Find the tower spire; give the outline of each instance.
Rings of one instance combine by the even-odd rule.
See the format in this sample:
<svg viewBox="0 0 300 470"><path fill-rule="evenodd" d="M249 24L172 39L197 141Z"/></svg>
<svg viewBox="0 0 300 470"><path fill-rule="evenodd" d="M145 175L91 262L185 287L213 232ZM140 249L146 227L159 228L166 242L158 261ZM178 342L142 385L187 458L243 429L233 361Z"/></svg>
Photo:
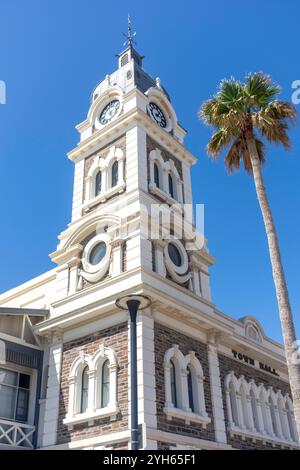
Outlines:
<svg viewBox="0 0 300 470"><path fill-rule="evenodd" d="M137 43L134 39L137 33L132 31L131 18L129 14L128 15L127 34L123 33L126 39L123 45L127 48L124 51L117 55L119 64L119 68L124 67L122 66L126 65L132 58L136 64L141 67L142 65L142 60L144 57L139 54L135 49L134 46Z"/></svg>
<svg viewBox="0 0 300 470"><path fill-rule="evenodd" d="M128 14L128 18L127 35L124 33L123 33L126 38L126 41L124 42L124 46L127 45L127 47L133 47L133 44L137 44L136 43L133 38L136 36L136 32L133 32L132 34L131 19L130 14Z"/></svg>

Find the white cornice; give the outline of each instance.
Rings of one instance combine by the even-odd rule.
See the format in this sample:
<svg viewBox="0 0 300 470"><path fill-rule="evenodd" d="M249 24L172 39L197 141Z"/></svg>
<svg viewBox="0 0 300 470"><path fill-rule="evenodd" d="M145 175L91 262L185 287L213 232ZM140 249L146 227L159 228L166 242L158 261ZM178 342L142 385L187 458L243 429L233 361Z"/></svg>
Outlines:
<svg viewBox="0 0 300 470"><path fill-rule="evenodd" d="M173 153L179 160L186 161L192 165L196 163L196 157L191 154L186 148L171 135L155 124L149 116L139 108L136 107L131 110L119 116L116 120L109 124L103 129L97 131L91 136L78 144L76 148L71 151L67 154L68 158L73 161L83 158L95 151L111 138L115 138L117 133L126 130L129 126L133 127L139 123L144 125L148 135L154 139L169 151Z"/></svg>
<svg viewBox="0 0 300 470"><path fill-rule="evenodd" d="M16 299L20 296L25 294L41 286L49 283L55 280L56 276L56 270L55 268L51 270L24 283L16 287L5 292L0 295L0 305L4 305L11 301ZM15 307L19 305L14 304ZM5 305L8 306L10 305Z"/></svg>

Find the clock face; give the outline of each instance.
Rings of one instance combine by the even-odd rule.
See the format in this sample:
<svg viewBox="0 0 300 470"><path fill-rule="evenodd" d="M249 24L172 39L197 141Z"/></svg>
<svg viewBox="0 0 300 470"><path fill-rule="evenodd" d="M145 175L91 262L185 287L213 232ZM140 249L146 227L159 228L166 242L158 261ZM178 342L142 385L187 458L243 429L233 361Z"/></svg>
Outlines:
<svg viewBox="0 0 300 470"><path fill-rule="evenodd" d="M150 104L149 102L149 111L151 116L157 123L159 125L163 128L166 128L167 124L167 121L165 116L163 112L156 103L151 102Z"/></svg>
<svg viewBox="0 0 300 470"><path fill-rule="evenodd" d="M104 125L110 122L117 114L120 108L120 101L118 100L113 100L105 106L100 115L99 120L102 125Z"/></svg>

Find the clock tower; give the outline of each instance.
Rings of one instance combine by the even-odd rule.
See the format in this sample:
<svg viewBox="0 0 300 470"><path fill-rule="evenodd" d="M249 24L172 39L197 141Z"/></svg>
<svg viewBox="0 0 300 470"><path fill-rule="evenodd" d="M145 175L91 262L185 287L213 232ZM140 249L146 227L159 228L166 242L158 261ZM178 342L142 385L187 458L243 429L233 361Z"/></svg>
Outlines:
<svg viewBox="0 0 300 470"><path fill-rule="evenodd" d="M143 68L143 57L135 50L130 24L126 47L117 57L117 69L101 81L92 92L86 119L76 126L80 141L67 155L74 165L74 182L71 221L59 236L57 248L50 256L55 265L52 270L0 295L0 446L54 449L130 449L132 443L142 449L238 449L299 448L283 347L267 337L258 321L250 315L235 320L219 311L211 300L209 267L214 263L194 217L190 171L196 160L183 144L186 132L180 123L170 98L160 79L151 77ZM145 299L139 306L136 319L126 308L126 299Z"/></svg>
<svg viewBox="0 0 300 470"><path fill-rule="evenodd" d="M139 424L143 429L143 447L157 447L157 441L151 438L148 429L157 429L157 394L162 393L157 386L158 377L155 368L155 348L161 340L155 328L156 318L167 327L176 324L180 330L189 323L193 327L213 313L208 268L214 262L204 244L197 244L202 238L195 234L191 209L192 197L190 170L196 159L184 146L185 130L180 124L170 98L160 79L151 77L142 67L143 58L133 47L132 40L128 40L128 47L118 55L118 68L98 84L93 91L86 119L76 127L80 135L79 143L67 156L75 165L72 218L66 230L60 234L58 248L50 257L56 264L56 286L51 318L40 325L39 332L53 338L49 345L50 357L54 350L60 381L48 389L48 394L61 396L57 403L51 400L46 401L45 422L42 445L49 446L76 439L84 427L93 434L105 419L111 429L121 430L128 424L130 404L130 367L128 351L128 313L116 308L115 301L121 295L145 295L151 299L151 306L139 313L137 322L138 340L138 398ZM173 419L195 420L202 430L212 425L207 413L203 397L196 400L194 413L189 407L181 391L182 408L174 408L171 397L162 404L162 417L167 423ZM113 358L106 375L110 377L109 395L103 405L103 391L98 395L91 391L99 379L96 366L88 365L102 348L102 361ZM90 397L82 405L83 386ZM117 355L119 336L123 337L119 359ZM88 378L82 378L83 370L87 370ZM120 378L120 369L125 377ZM195 361L199 362L193 351Z"/></svg>

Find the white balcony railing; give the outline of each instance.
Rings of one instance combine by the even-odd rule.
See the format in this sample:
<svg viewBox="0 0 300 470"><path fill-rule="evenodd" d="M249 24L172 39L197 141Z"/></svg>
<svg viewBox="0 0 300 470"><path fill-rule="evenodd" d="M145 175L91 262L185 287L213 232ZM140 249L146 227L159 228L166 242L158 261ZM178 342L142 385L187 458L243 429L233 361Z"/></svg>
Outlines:
<svg viewBox="0 0 300 470"><path fill-rule="evenodd" d="M33 448L32 439L35 430L35 426L30 425L12 421L5 420L0 418L0 448L2 444L17 447L32 449Z"/></svg>

